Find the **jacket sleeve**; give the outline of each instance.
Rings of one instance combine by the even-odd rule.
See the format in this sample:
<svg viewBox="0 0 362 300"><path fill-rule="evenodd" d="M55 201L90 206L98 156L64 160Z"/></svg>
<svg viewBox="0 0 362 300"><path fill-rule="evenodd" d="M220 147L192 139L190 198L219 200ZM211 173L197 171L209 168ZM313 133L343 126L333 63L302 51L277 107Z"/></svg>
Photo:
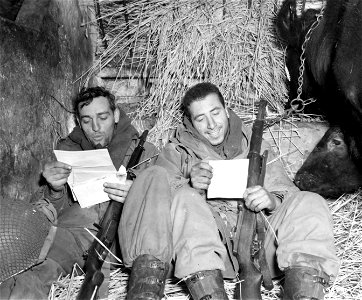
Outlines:
<svg viewBox="0 0 362 300"><path fill-rule="evenodd" d="M70 191L66 183L61 193L56 196L52 195L50 188L47 184L43 184L33 196L31 201L36 208L44 213L50 221L54 224L56 224L57 217L64 208L72 205L73 201L72 196ZM68 137L60 140L57 144L55 148L58 150L66 150L71 151L75 149L76 145Z"/></svg>

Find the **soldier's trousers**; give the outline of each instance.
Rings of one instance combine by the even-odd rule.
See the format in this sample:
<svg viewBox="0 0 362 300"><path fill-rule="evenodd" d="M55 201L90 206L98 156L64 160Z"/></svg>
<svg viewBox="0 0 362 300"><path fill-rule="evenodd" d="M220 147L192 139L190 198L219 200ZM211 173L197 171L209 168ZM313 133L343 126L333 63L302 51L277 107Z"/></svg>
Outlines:
<svg viewBox="0 0 362 300"><path fill-rule="evenodd" d="M225 272L225 265L230 265L228 252L222 240L213 215L212 209L203 196L194 189L188 186L184 186L172 193L170 189L166 171L160 167L154 166L142 172L135 182L128 196L124 207L119 230L119 235L123 259L125 264L130 267L138 255L150 254L163 261L174 262L174 273L176 277L182 278L195 272L204 270L219 269ZM277 275L287 267L303 265L321 269L333 278L338 274L339 261L335 250L331 215L326 201L317 194L308 192L297 192L284 200L282 204L268 219L270 225L266 235L265 246L267 260L273 276Z"/></svg>

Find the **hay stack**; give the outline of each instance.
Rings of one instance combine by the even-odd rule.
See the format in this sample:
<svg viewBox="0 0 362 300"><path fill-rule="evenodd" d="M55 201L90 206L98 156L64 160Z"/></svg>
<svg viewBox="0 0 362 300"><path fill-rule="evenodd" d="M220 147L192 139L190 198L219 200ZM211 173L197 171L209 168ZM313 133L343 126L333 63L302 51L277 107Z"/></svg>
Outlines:
<svg viewBox="0 0 362 300"><path fill-rule="evenodd" d="M138 125L145 118L153 117L157 120L149 135L150 141L158 145L165 128L172 129L179 121L180 115L178 111L180 100L187 89L198 81L210 81L219 86L229 106L244 118L251 118L254 111L254 104L262 97L267 99L273 111L279 114L283 113L283 105L286 100L286 94L283 51L278 48L278 42L274 32L273 19L275 15L275 0L261 0L251 1L251 8L247 7L249 1L237 1L215 0L211 1L189 0L173 1L169 0L122 1L104 1L100 2L103 21L106 25L106 38L109 44L89 73L94 74L106 66L119 68L119 75L127 73L130 79L138 74L151 85L149 93L139 105L133 117ZM143 129L141 124L139 130Z"/></svg>

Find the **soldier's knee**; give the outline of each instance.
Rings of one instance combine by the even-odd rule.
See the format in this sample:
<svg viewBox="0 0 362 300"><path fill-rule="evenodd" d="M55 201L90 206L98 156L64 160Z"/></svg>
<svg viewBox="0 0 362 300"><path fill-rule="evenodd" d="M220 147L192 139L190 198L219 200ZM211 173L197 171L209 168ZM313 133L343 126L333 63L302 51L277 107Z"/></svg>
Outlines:
<svg viewBox="0 0 362 300"><path fill-rule="evenodd" d="M300 191L296 193L294 197L291 197L292 206L298 206L302 208L303 210L308 211L329 211L328 205L326 200L323 197L316 193L307 191Z"/></svg>
<svg viewBox="0 0 362 300"><path fill-rule="evenodd" d="M139 174L137 176L136 180L139 184L143 185L147 182L152 182L156 181L164 184L168 182L168 176L167 171L163 168L159 166L151 166L144 170Z"/></svg>
<svg viewBox="0 0 362 300"><path fill-rule="evenodd" d="M195 205L196 204L205 203L206 205L206 201L203 198L198 191L188 186L184 186L180 188L174 193L174 199L177 199L178 204L188 205L189 204Z"/></svg>

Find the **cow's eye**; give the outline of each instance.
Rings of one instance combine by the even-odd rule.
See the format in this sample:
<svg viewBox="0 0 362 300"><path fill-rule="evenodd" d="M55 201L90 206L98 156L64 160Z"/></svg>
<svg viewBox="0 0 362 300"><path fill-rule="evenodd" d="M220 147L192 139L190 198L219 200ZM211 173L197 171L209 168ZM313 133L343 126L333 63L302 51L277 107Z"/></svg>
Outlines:
<svg viewBox="0 0 362 300"><path fill-rule="evenodd" d="M340 145L341 143L341 141L337 139L334 139L332 140L335 145Z"/></svg>

